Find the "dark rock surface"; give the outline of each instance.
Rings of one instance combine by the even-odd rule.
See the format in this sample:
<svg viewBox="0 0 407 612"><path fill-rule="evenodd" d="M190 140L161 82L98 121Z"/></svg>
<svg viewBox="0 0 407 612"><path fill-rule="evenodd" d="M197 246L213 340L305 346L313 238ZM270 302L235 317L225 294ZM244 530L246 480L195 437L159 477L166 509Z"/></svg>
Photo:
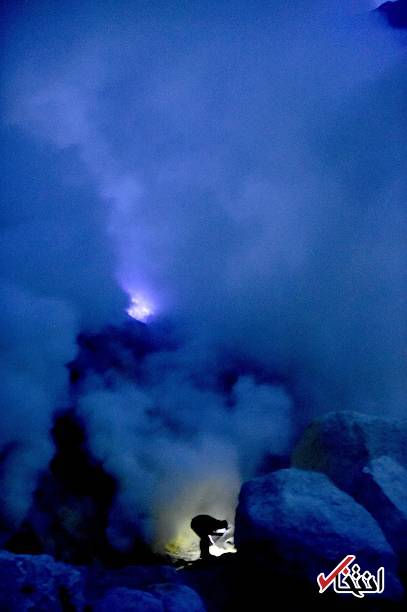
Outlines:
<svg viewBox="0 0 407 612"><path fill-rule="evenodd" d="M85 584L85 593L86 601L92 603L102 599L109 591L124 588L135 590L147 591L153 584L170 583L178 584L180 581L179 573L172 567L168 565L133 565L119 569L93 568L83 568L81 569Z"/></svg>
<svg viewBox="0 0 407 612"><path fill-rule="evenodd" d="M393 28L400 29L407 29L407 0L397 0L393 1L389 1L385 2L379 6L376 10L382 15Z"/></svg>
<svg viewBox="0 0 407 612"><path fill-rule="evenodd" d="M93 606L94 612L133 612L137 611L144 612L166 612L162 602L151 594L144 591L133 590L122 587L118 587L109 591L104 597Z"/></svg>
<svg viewBox="0 0 407 612"><path fill-rule="evenodd" d="M163 608L166 612L205 612L205 607L201 599L194 590L187 586L180 584L156 584L149 588L149 592L162 602Z"/></svg>
<svg viewBox="0 0 407 612"><path fill-rule="evenodd" d="M145 612L205 612L205 608L201 599L191 588L180 584L165 583L153 585L149 587L148 591L139 590L135 590L123 587L117 587L108 591L103 598L96 602L93 607L94 612L132 612L136 611Z"/></svg>
<svg viewBox="0 0 407 612"><path fill-rule="evenodd" d="M145 612L205 612L206 609L199 595L192 588L181 583L181 575L172 566L130 566L119 570L76 567L56 561L48 555L17 555L3 551L0 555L0 610L6 612L23 612L27 611L48 612L96 610L94 612L126 612L139 610Z"/></svg>
<svg viewBox="0 0 407 612"><path fill-rule="evenodd" d="M24 612L29 610L38 612L70 610L82 610L84 606L83 592L85 588L82 573L71 566L57 562L47 555L32 556L28 555L16 555L1 550L0 555L0 610L10 612Z"/></svg>
<svg viewBox="0 0 407 612"><path fill-rule="evenodd" d="M407 568L407 471L390 457L382 456L369 462L363 469L355 496L360 503L367 509L380 525L388 540L399 557L404 572Z"/></svg>
<svg viewBox="0 0 407 612"><path fill-rule="evenodd" d="M338 487L353 495L359 486L359 480L363 469L372 459L385 455L390 457L403 466L407 467L407 421L396 421L353 412L333 412L322 416L307 427L292 454L292 465L297 468L322 472L328 476Z"/></svg>
<svg viewBox="0 0 407 612"><path fill-rule="evenodd" d="M350 496L336 487L324 474L291 468L281 470L245 483L241 490L236 517L235 539L239 552L256 563L268 565L271 571L278 568L287 574L305 576L313 584L319 572L335 567L342 558L353 553L362 567L376 573L378 567L385 565L387 582L386 597L401 598L402 590L396 572L397 562L394 552L374 518Z"/></svg>

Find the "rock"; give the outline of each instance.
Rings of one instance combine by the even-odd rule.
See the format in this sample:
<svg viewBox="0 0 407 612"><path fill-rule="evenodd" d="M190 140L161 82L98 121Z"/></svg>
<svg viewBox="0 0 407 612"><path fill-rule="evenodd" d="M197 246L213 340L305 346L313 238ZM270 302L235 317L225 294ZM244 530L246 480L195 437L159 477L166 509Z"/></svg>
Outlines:
<svg viewBox="0 0 407 612"><path fill-rule="evenodd" d="M164 607L165 612L205 612L205 607L199 595L193 590L185 585L169 584L156 584L148 590L148 591L161 600Z"/></svg>
<svg viewBox="0 0 407 612"><path fill-rule="evenodd" d="M83 580L80 572L74 568L63 563L57 562L47 555L32 556L28 555L17 555L3 551L0 551L0 607L2 611L18 612L33 611L39 612L60 611L70 609L82 610L84 605L83 596Z"/></svg>
<svg viewBox="0 0 407 612"><path fill-rule="evenodd" d="M135 590L123 587L119 587L109 590L94 606L94 612L132 612L136 611L149 612L205 612L205 608L199 596L190 588L184 585L178 585L170 583L163 583L150 586L147 591Z"/></svg>
<svg viewBox="0 0 407 612"><path fill-rule="evenodd" d="M357 500L368 510L380 525L389 542L400 558L403 569L407 569L407 470L389 457L383 456L369 462L363 469L356 495Z"/></svg>
<svg viewBox="0 0 407 612"><path fill-rule="evenodd" d="M294 450L292 457L292 466L302 469L319 471L327 474L337 486L353 495L357 489L360 477L363 469L369 461L382 455L386 455L392 458L403 466L407 468L407 421L395 421L352 412L337 412L326 414L312 423L305 431L302 437Z"/></svg>
<svg viewBox="0 0 407 612"><path fill-rule="evenodd" d="M123 587L118 587L107 592L105 596L98 602L93 607L94 612L165 612L165 609L161 601L148 592L137 590L133 590Z"/></svg>
<svg viewBox="0 0 407 612"><path fill-rule="evenodd" d="M94 567L84 569L83 572L86 585L86 594L87 602L91 604L103 598L107 592L120 588L124 588L132 590L145 591L152 585L162 583L178 583L180 580L180 575L174 568L168 565L155 565L143 566L134 565L118 569L110 569Z"/></svg>
<svg viewBox="0 0 407 612"><path fill-rule="evenodd" d="M407 4L406 0L394 0L385 2L379 6L376 10L386 18L388 22L393 28L400 29L407 29Z"/></svg>
<svg viewBox="0 0 407 612"><path fill-rule="evenodd" d="M235 542L238 548L238 553L252 559L254 563L273 565L281 571L305 576L316 585L316 576L321 572L330 572L346 555L354 554L363 570L374 572L382 565L386 570L386 595L395 598L401 597L402 590L396 574L396 558L380 527L371 515L349 495L338 489L324 474L291 468L280 470L266 476L257 478L245 483L241 489L235 527Z"/></svg>

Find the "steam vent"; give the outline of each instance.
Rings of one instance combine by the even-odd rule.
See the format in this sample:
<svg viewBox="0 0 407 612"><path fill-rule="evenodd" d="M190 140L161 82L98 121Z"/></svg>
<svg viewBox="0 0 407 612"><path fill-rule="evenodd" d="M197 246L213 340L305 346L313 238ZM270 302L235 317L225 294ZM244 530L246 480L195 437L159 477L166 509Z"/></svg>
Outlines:
<svg viewBox="0 0 407 612"><path fill-rule="evenodd" d="M2 146L1 300L0 527L0 612L225 612L274 610L328 612L396 612L407 609L407 374L406 370L407 0L220 1L108 0L5 0L0 8L3 39L1 140Z"/></svg>

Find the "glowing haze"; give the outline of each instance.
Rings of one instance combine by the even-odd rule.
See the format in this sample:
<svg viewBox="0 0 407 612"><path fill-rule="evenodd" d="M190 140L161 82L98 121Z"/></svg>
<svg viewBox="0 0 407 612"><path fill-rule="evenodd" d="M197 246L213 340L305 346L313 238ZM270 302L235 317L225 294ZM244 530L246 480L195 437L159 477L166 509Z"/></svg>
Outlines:
<svg viewBox="0 0 407 612"><path fill-rule="evenodd" d="M143 322L147 322L154 314L154 307L150 300L149 300L139 293L131 292L130 295L130 304L126 311L129 316L139 321Z"/></svg>
<svg viewBox="0 0 407 612"><path fill-rule="evenodd" d="M170 348L164 343L143 358L113 342L124 366L106 375L91 373L74 406L86 423L91 451L120 482L119 493L110 517L109 535L118 547L126 547L140 524L147 537L162 544L188 537L191 513L209 512L232 521L240 482L260 469L267 455L287 455L300 427L316 414L329 410L351 409L397 416L405 409L406 166L405 107L407 78L401 43L378 15L367 12L372 2L334 0L254 2L107 2L56 3L45 1L12 3L4 10L7 52L3 61L7 187L2 248L4 304L2 310L7 350L3 363L8 417L0 427L0 454L4 463L2 487L9 522L21 520L28 509L38 470L45 469L52 454L49 432L55 409L71 401L65 364L75 357L77 333L124 321L127 313L161 336L164 318L177 339Z"/></svg>

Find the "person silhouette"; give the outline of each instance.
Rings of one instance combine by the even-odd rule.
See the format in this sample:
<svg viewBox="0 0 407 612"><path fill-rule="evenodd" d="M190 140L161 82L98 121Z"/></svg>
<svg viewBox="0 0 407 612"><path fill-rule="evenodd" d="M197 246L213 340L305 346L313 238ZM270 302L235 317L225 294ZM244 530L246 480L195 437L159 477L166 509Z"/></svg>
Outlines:
<svg viewBox="0 0 407 612"><path fill-rule="evenodd" d="M212 556L209 551L210 546L212 542L211 541L210 536L219 535L219 530L228 530L228 522L225 520L219 520L209 515L205 515L201 514L194 517L191 521L191 529L200 537L200 558L204 560L212 558Z"/></svg>

